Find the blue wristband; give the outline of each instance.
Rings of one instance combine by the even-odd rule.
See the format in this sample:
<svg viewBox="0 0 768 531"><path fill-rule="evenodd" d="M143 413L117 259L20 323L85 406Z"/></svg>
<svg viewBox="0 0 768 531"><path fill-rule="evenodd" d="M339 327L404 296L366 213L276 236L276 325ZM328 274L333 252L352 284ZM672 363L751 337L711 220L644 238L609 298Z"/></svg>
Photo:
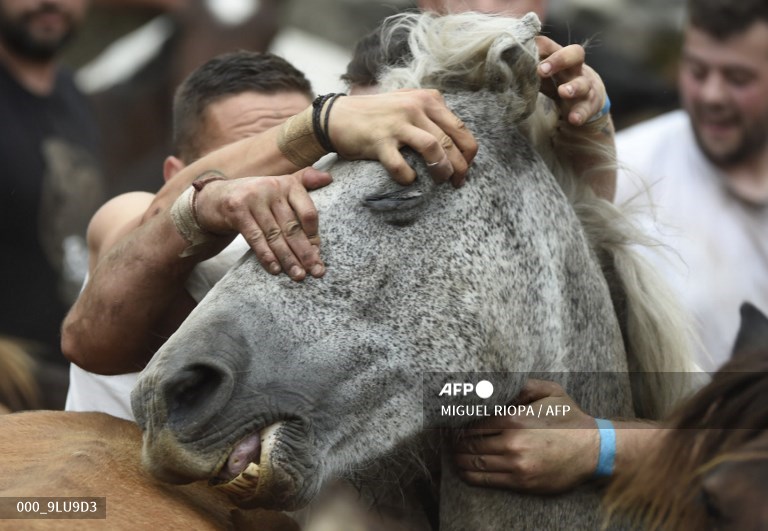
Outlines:
<svg viewBox="0 0 768 531"><path fill-rule="evenodd" d="M616 435L614 427L611 421L606 419L601 419L595 418L600 437L600 445L598 462L594 474L595 477L608 477L612 475L614 468L616 452Z"/></svg>
<svg viewBox="0 0 768 531"><path fill-rule="evenodd" d="M587 120L586 124L596 121L610 113L611 105L610 100L606 92L605 101L603 106L597 113Z"/></svg>

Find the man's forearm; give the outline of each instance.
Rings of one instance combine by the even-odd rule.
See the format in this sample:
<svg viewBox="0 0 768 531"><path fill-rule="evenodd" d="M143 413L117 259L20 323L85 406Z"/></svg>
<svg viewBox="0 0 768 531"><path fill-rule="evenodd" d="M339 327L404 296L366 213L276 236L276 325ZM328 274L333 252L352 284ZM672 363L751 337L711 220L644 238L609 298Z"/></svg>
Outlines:
<svg viewBox="0 0 768 531"><path fill-rule="evenodd" d="M144 221L168 208L183 191L199 176L209 171L218 171L226 178L231 179L252 176L269 176L293 173L299 168L285 157L278 148L277 139L280 128L276 127L265 132L239 141L221 148L190 164L180 171L159 190L144 217Z"/></svg>
<svg viewBox="0 0 768 531"><path fill-rule="evenodd" d="M634 420L617 420L613 421L616 431L616 451L614 476L620 476L633 468L636 463L646 458L664 435L666 429L651 421L636 419Z"/></svg>
<svg viewBox="0 0 768 531"><path fill-rule="evenodd" d="M167 336L175 330L193 306L184 289L185 281L196 264L213 255L213 251L184 258L178 256L189 244L178 232L169 215L170 206L195 178L207 171L217 170L230 179L253 174L264 175L285 173L296 168L277 148L278 127L262 134L247 138L216 151L182 169L162 187L145 212L139 225L122 238L100 258L85 288L65 319L62 329L62 350L70 361L92 372L111 374L140 370ZM220 251L229 239L223 237Z"/></svg>
<svg viewBox="0 0 768 531"><path fill-rule="evenodd" d="M114 374L141 370L162 341L181 321L190 308L179 308L179 302L188 298L184 289L185 282L194 265L211 254L182 258L178 256L188 244L177 232L168 212L164 212L125 237L106 253L92 274L87 285L65 319L62 331L62 349L66 357L86 370L104 374Z"/></svg>

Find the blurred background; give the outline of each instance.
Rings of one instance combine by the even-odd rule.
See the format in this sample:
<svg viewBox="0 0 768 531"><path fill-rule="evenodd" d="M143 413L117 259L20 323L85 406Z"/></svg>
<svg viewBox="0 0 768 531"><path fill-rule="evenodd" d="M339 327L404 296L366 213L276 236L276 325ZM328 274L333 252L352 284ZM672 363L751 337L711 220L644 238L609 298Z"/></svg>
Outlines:
<svg viewBox="0 0 768 531"><path fill-rule="evenodd" d="M387 16L416 6L412 0L95 0L83 29L65 53L64 61L78 70L78 82L94 101L104 138L108 196L132 190L156 191L161 184L161 162L170 149L170 104L174 88L191 70L215 54L234 49L270 50L283 56L308 75L317 93L344 89L339 80L356 41ZM602 75L611 97L614 118L619 129L677 106L675 75L684 5L683 0L550 0L549 14L543 32L561 44L586 43L588 63Z"/></svg>

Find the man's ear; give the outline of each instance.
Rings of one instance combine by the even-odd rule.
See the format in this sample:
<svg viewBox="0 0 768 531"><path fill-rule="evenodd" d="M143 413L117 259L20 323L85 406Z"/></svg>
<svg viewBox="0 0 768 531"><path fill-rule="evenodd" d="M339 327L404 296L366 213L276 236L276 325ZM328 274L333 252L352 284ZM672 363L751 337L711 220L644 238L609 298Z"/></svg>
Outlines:
<svg viewBox="0 0 768 531"><path fill-rule="evenodd" d="M167 182L180 171L186 166L181 160L174 156L169 156L164 160L163 167L163 177L165 182Z"/></svg>

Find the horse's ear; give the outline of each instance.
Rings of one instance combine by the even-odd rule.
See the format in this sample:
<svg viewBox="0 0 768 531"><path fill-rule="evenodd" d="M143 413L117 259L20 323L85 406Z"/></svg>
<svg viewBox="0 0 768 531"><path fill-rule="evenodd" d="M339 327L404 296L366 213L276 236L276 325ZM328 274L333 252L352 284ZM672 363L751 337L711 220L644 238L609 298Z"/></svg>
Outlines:
<svg viewBox="0 0 768 531"><path fill-rule="evenodd" d="M505 92L509 91L517 96L525 104L524 117L531 113L535 106L536 98L539 88L539 79L536 69L538 58L535 45L531 42L539 33L541 26L537 16L533 13L529 13L520 19L510 19L507 31L497 38L490 47L486 59L485 88L495 92Z"/></svg>
<svg viewBox="0 0 768 531"><path fill-rule="evenodd" d="M513 73L517 70L516 65L525 52L522 47L523 44L538 35L541 29L541 24L536 14L531 11L518 21L510 22L516 24L517 30L513 32L514 37L506 35L493 44L489 53L489 59L498 54L499 59L506 64ZM500 48L500 52L494 52L493 48Z"/></svg>
<svg viewBox="0 0 768 531"><path fill-rule="evenodd" d="M758 352L768 353L768 317L753 305L745 301L740 308L741 320L740 326L732 353L732 358L737 359L747 356L755 355Z"/></svg>

